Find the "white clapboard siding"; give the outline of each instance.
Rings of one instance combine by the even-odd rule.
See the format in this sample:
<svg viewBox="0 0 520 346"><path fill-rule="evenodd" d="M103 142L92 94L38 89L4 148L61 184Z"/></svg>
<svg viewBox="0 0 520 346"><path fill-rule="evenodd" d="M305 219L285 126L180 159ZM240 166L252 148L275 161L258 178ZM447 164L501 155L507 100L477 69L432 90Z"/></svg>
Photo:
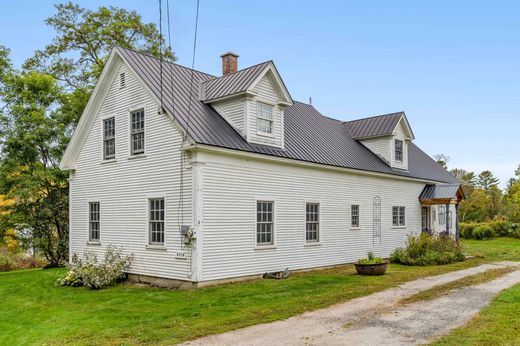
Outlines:
<svg viewBox="0 0 520 346"><path fill-rule="evenodd" d="M240 133L245 137L245 101L244 97L240 98L213 103L212 105L217 112L225 119Z"/></svg>
<svg viewBox="0 0 520 346"><path fill-rule="evenodd" d="M248 122L249 132L247 136L249 142L254 143L264 144L277 147L283 147L283 113L281 109L278 105L279 100L279 96L274 87L270 74L268 73L254 86L253 91L257 96L247 101L248 105L249 120ZM273 106L273 135L271 136L262 135L257 133L256 115L258 102L263 102Z"/></svg>
<svg viewBox="0 0 520 346"><path fill-rule="evenodd" d="M392 147L391 142L393 141L392 136L387 136L383 137L370 138L361 140L361 143L370 150L381 158L388 163L390 163L393 157L390 152Z"/></svg>
<svg viewBox="0 0 520 346"><path fill-rule="evenodd" d="M70 185L70 241L71 253L81 254L87 248L101 253L109 243L122 247L126 253L132 253L136 256L130 272L168 278L187 279L191 272L190 249L184 249L187 259L176 258L176 254L183 251L179 232L180 198L180 158L181 136L179 132L165 115L158 115L158 106L128 69L121 65L100 110L80 151L76 164L76 169ZM165 250L146 249L148 242L148 197L165 196ZM130 115L129 110L134 108L145 107L145 157L130 158ZM116 159L112 162L102 162L102 118L115 116L116 130ZM87 245L88 235L88 201L99 201L101 206L101 245ZM184 169L183 224L190 224L192 216L191 205L191 169ZM119 73L125 73L125 88L120 88Z"/></svg>
<svg viewBox="0 0 520 346"><path fill-rule="evenodd" d="M268 271L282 270L286 267L299 269L332 265L351 262L367 255L370 250L381 256L388 256L396 247L403 246L409 234L420 232L421 226L420 204L417 198L425 185L419 182L342 173L321 169L307 168L206 154L204 161L204 232L203 267L202 281L258 274ZM256 210L255 199L273 200L275 204L275 248L255 249ZM320 202L320 245L305 246L305 202ZM373 239L373 200L375 196L381 197L382 236L380 245L378 239ZM406 228L392 228L392 206L406 206ZM350 204L360 204L360 229L350 229Z"/></svg>

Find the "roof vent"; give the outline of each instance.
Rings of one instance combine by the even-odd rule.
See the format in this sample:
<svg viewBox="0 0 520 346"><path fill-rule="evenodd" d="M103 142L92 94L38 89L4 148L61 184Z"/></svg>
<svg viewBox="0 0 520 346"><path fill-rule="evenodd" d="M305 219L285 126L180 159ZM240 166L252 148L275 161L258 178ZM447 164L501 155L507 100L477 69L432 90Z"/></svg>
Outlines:
<svg viewBox="0 0 520 346"><path fill-rule="evenodd" d="M238 57L240 56L232 52L228 52L221 55L222 61L222 75L226 75L231 74L237 72L238 66Z"/></svg>

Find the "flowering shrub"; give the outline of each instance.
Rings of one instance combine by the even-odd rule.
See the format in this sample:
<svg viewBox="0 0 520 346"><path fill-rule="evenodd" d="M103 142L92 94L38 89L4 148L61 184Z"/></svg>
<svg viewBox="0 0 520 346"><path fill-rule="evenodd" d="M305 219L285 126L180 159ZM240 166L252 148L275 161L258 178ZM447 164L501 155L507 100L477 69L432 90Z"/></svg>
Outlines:
<svg viewBox="0 0 520 346"><path fill-rule="evenodd" d="M393 263L398 263L408 265L416 265L420 266L424 265L445 264L461 261L465 259L462 249L458 243L449 237L445 236L436 236L423 233L419 236L410 236L408 239L406 248L398 248L391 254L390 261Z"/></svg>
<svg viewBox="0 0 520 346"><path fill-rule="evenodd" d="M63 286L86 286L92 289L100 289L122 281L127 278L125 272L129 269L134 255L123 255L122 248L118 248L114 246L110 245L106 249L105 256L103 261L99 261L95 252L91 251L85 251L82 257L73 256L72 263L69 267L69 271L64 277L57 280L56 284Z"/></svg>

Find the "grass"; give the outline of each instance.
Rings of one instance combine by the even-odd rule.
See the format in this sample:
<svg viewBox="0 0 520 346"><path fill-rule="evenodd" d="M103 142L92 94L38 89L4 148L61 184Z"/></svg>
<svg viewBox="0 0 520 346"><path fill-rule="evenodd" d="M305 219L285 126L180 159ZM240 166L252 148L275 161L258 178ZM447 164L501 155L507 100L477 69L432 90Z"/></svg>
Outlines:
<svg viewBox="0 0 520 346"><path fill-rule="evenodd" d="M107 344L111 345L160 344L172 344L210 334L222 332L255 324L283 319L307 311L317 309L396 286L410 280L466 268L497 259L520 259L520 254L515 247L520 246L520 241L506 240L478 242L467 242L468 253L483 252L487 257L441 266L412 267L390 264L387 275L379 277L367 277L356 275L352 264L330 269L292 274L287 280L260 280L224 285L189 291L176 291L129 285L121 285L98 291L91 291L85 288L55 287L54 281L64 273L64 269L19 271L0 274L0 331L0 344L14 345L19 344L75 344L84 345ZM481 243L487 243L496 249L481 248Z"/></svg>
<svg viewBox="0 0 520 346"><path fill-rule="evenodd" d="M510 267L488 270L484 272L469 276L441 285L419 292L400 301L399 304L409 304L427 300L431 300L443 296L456 289L480 284L491 281L513 271L518 270L518 268L511 265Z"/></svg>

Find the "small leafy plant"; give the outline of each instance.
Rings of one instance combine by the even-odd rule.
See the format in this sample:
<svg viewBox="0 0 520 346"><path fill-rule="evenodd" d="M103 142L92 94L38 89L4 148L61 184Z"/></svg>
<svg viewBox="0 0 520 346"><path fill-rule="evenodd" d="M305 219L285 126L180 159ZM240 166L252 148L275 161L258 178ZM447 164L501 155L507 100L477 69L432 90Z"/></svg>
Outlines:
<svg viewBox="0 0 520 346"><path fill-rule="evenodd" d="M126 279L126 272L129 268L133 259L133 255L124 255L121 249L109 244L106 249L105 256L103 261L98 261L97 254L92 251L85 251L81 257L74 255L72 262L69 266L69 270L65 276L57 280L56 285L77 287L80 286L86 286L92 289L100 289L122 281Z"/></svg>
<svg viewBox="0 0 520 346"><path fill-rule="evenodd" d="M359 259L357 263L362 265L381 264L385 263L385 262L382 258L378 257L375 257L372 251L369 251L367 254L367 258L365 258Z"/></svg>

